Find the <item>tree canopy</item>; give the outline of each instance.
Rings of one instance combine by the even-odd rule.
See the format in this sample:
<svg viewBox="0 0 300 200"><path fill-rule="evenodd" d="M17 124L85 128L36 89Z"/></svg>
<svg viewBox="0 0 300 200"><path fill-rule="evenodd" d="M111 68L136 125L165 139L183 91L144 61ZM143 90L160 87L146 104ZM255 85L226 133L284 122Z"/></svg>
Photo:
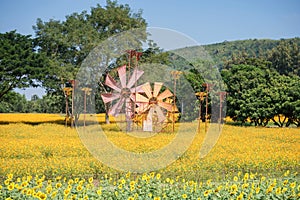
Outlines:
<svg viewBox="0 0 300 200"><path fill-rule="evenodd" d="M30 35L25 36L20 34L15 31L4 33L0 33L0 99L7 93L15 88L23 88L31 86L36 86L39 84L34 80L37 80L42 72L44 63L43 55L37 53L35 49L33 40Z"/></svg>

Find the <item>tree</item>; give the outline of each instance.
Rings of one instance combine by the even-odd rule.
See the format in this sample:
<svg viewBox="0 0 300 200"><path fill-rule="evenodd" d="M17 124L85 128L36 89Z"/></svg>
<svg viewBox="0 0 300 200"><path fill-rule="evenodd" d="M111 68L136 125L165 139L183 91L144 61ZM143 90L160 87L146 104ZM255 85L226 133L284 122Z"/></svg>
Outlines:
<svg viewBox="0 0 300 200"><path fill-rule="evenodd" d="M98 4L96 7L92 8L90 14L85 11L79 14L78 13L74 13L66 17L65 21L50 20L49 22L44 22L40 19L37 20L37 24L34 28L37 37L36 44L40 52L42 52L46 54L50 64L49 71L43 82L43 86L47 88L48 93L62 94L59 90L68 80L72 80L76 78L76 75L82 63L90 53L100 42L104 41L111 36L134 28L146 28L146 21L141 16L142 12L133 13L128 5L120 5L115 1L108 0L107 4L104 8ZM106 68L108 68L114 58L110 54L106 55L107 59ZM140 36L141 41L146 38L146 34ZM81 108L79 106L76 110L80 112ZM92 88L94 92L98 88ZM82 87L86 87L81 83L80 83Z"/></svg>
<svg viewBox="0 0 300 200"><path fill-rule="evenodd" d="M287 75L296 75L300 76L300 50L299 45L296 40L296 39L288 41L282 40L279 45L275 47L270 51L269 52L268 59L272 64L272 65L280 74Z"/></svg>
<svg viewBox="0 0 300 200"><path fill-rule="evenodd" d="M135 28L146 27L146 22L141 16L141 10L137 13L133 13L128 5L118 5L116 1L112 1L108 0L106 7L101 7L98 3L97 7L91 9L91 13L89 14L85 11L79 14L78 13L74 13L66 17L65 21L50 20L49 22L44 22L40 19L37 20L37 24L34 28L36 35L36 44L39 49L39 52L44 52L48 57L51 69L45 78L43 84L49 90L55 90L60 89L61 84L69 80L75 79L78 69L81 65L82 62L87 56L100 42L117 33Z"/></svg>
<svg viewBox="0 0 300 200"><path fill-rule="evenodd" d="M25 95L22 95L13 91L9 91L4 95L0 101L0 113L20 112L27 112L27 103Z"/></svg>
<svg viewBox="0 0 300 200"><path fill-rule="evenodd" d="M266 126L271 121L276 125L280 127L285 125L288 126L293 123L299 127L299 110L297 106L299 106L300 92L299 77L295 76L291 77L291 76L280 75L277 71L261 66L246 65L240 64L242 65L233 65L228 69L222 71L223 78L227 85L228 90L227 103L228 107L227 114L232 118L237 121L245 122L249 119L253 124L260 126Z"/></svg>
<svg viewBox="0 0 300 200"><path fill-rule="evenodd" d="M33 40L30 35L25 36L20 34L15 31L11 31L3 34L2 32L0 35L0 99L7 93L15 88L23 88L31 86L39 86L35 80L39 78L39 73L43 70L44 62L42 55L38 54L34 48Z"/></svg>

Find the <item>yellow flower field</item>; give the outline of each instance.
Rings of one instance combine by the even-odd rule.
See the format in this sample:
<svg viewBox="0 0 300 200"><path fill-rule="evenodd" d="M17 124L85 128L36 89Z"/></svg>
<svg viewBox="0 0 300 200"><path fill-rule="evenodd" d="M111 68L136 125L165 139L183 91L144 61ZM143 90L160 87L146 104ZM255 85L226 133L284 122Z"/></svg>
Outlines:
<svg viewBox="0 0 300 200"><path fill-rule="evenodd" d="M296 128L273 128L241 127L229 125L225 125L221 135L216 145L206 157L199 159L199 152L204 136L203 124L200 134L197 134L189 149L172 164L156 172L161 174L163 180L184 180L191 180L198 184L213 179L213 187L207 187L203 190L194 190L203 193L198 196L204 198L214 193L219 187L215 181L220 182L223 188L218 190L226 190L230 197L230 192L237 191L231 196L237 197L248 188L249 194L259 190L268 193L268 188L257 189L257 178L265 177L269 182L262 187L269 187L270 194L283 194L286 189L290 196L294 191L294 196L298 195L299 175L294 173L300 171L300 131ZM0 191L12 191L16 190L17 179L31 175L40 177L45 175L44 179L56 181L56 177L60 176L70 179L77 177L84 179L93 176L95 185L106 176L111 177L112 183L121 179L126 173L115 170L106 166L93 157L86 149L82 143L75 128L64 127L64 115L48 114L0 114ZM102 126L108 139L119 147L133 152L142 153L159 149L169 143L174 137L173 133L163 132L147 139L135 138L119 131L115 123ZM288 169L291 175L295 182L295 189L283 185L283 175ZM242 174L252 174L253 181L247 187L241 179ZM176 197L191 199L191 187L188 192L180 189ZM142 178L142 174L131 174L128 180L133 181L138 178ZM270 187L270 181L277 178L281 185ZM104 123L104 115L100 114L96 116L99 122ZM14 179L7 180L8 186L4 183L8 174L13 174ZM180 124L189 130L195 123ZM46 184L41 192L49 198L51 192L47 194ZM129 192L126 197L136 199L135 194ZM68 187L68 183L61 181L65 191ZM69 193L73 195L75 190L73 186ZM236 189L232 182L237 178ZM126 191L130 191L130 185L126 185ZM117 187L116 192L121 193L122 189ZM251 190L249 189L254 182L255 186ZM163 198L163 192L157 196ZM149 199L157 197L153 194ZM94 196L99 188L94 190ZM226 185L227 180L231 181ZM85 184L84 188L89 187Z"/></svg>

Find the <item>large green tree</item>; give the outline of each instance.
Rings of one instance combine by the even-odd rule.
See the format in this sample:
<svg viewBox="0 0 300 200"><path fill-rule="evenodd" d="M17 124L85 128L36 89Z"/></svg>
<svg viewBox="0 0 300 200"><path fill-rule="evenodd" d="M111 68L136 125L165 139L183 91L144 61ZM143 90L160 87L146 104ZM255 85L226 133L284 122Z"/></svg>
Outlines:
<svg viewBox="0 0 300 200"><path fill-rule="evenodd" d="M43 85L48 89L48 94L55 95L63 95L61 88L67 81L75 79L80 66L90 53L102 42L114 35L125 31L137 28L145 28L146 24L141 11L134 13L127 4L125 5L120 5L115 1L106 0L106 6L97 5L96 7L91 8L90 14L86 11L79 13L74 13L66 17L65 21L52 20L45 22L40 19L37 20L37 24L34 28L36 35L37 46L40 52L42 52L46 54L49 61L49 71L43 81ZM108 68L114 58L114 56L110 54L110 49L101 49L101 53L105 56L107 61L105 67ZM98 87L99 88L91 88L95 91L104 92L106 91ZM145 39L146 34L140 36L141 41ZM79 113L82 109L79 105L76 109ZM94 70L91 63L89 70ZM100 58L96 58L91 62L95 62ZM96 94L96 99L100 98L100 96ZM89 85L81 85L81 87L86 87ZM100 76L96 79L100 82ZM96 109L103 110L102 108L98 108ZM109 53L105 54L106 50ZM98 72L93 74L100 74Z"/></svg>
<svg viewBox="0 0 300 200"><path fill-rule="evenodd" d="M281 75L276 71L262 65L257 66L241 64L239 65L233 65L222 72L223 78L227 85L228 96L227 101L228 109L227 114L235 120L243 123L249 120L256 125L261 126L265 126L271 121L276 125L281 127L284 125L288 126L293 123L299 127L299 108L298 110L300 96L299 77L295 76L289 76Z"/></svg>
<svg viewBox="0 0 300 200"><path fill-rule="evenodd" d="M0 99L7 93L15 88L25 88L31 86L36 86L38 85L35 80L39 79L39 75L43 70L44 62L43 58L40 54L36 53L34 46L33 40L30 35L22 35L14 31L10 31L12 32L0 33Z"/></svg>
<svg viewBox="0 0 300 200"><path fill-rule="evenodd" d="M47 56L50 62L50 70L44 80L44 86L51 90L55 89L55 90L59 89L61 83L63 83L76 77L77 72L83 61L92 50L102 41L115 34L131 29L145 27L147 22L141 17L141 10L137 13L133 13L128 5L120 5L115 1L108 0L107 5L103 7L98 4L96 7L92 8L90 14L85 11L81 13L74 13L66 17L66 21L51 20L47 22L44 22L40 19L37 20L37 24L34 28L36 35L37 46L40 52L44 52Z"/></svg>

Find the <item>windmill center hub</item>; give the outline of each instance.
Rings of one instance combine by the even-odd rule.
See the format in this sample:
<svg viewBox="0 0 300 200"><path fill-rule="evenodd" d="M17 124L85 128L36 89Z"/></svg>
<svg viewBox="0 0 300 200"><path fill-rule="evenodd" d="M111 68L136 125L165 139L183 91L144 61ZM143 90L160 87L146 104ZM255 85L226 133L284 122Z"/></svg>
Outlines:
<svg viewBox="0 0 300 200"><path fill-rule="evenodd" d="M157 104L157 98L156 97L152 97L151 99L150 97L149 104Z"/></svg>
<svg viewBox="0 0 300 200"><path fill-rule="evenodd" d="M126 98L129 98L131 94L131 92L129 88L123 88L121 91L121 95Z"/></svg>

